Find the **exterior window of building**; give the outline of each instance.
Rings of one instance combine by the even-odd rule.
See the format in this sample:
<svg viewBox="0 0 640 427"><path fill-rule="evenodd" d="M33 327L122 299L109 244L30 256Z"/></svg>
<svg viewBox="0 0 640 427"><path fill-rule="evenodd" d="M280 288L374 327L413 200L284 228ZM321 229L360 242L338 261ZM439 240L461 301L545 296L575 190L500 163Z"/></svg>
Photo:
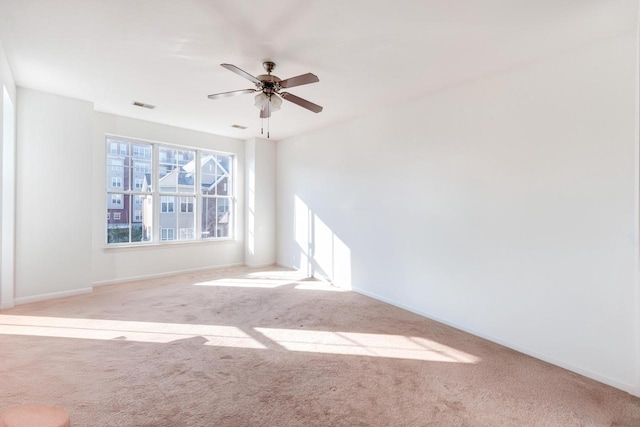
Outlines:
<svg viewBox="0 0 640 427"><path fill-rule="evenodd" d="M193 240L194 238L194 229L192 228L180 228L180 240Z"/></svg>
<svg viewBox="0 0 640 427"><path fill-rule="evenodd" d="M107 244L129 244L156 241L233 238L234 219L233 155L126 139L127 138L106 136L107 180L110 185L107 189L107 210L114 215L107 216Z"/></svg>
<svg viewBox="0 0 640 427"><path fill-rule="evenodd" d="M180 212L183 213L192 213L193 211L194 199L193 197L181 197L180 206Z"/></svg>
<svg viewBox="0 0 640 427"><path fill-rule="evenodd" d="M174 240L174 231L176 231L172 228L161 228L161 240L164 241L169 241Z"/></svg>
<svg viewBox="0 0 640 427"><path fill-rule="evenodd" d="M124 163L121 159L113 158L111 164L111 168L112 172L121 174L123 171L123 167Z"/></svg>
<svg viewBox="0 0 640 427"><path fill-rule="evenodd" d="M117 212L115 212L114 215L114 220L120 220L121 218L121 213Z"/></svg>
<svg viewBox="0 0 640 427"><path fill-rule="evenodd" d="M164 213L170 213L174 212L174 197L172 196L161 196L161 212Z"/></svg>

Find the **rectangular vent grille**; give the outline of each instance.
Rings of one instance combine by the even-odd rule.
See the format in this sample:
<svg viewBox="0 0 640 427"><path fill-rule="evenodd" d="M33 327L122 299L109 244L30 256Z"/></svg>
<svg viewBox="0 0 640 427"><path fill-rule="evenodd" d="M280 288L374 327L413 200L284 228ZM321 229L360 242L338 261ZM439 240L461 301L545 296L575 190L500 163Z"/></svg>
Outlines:
<svg viewBox="0 0 640 427"><path fill-rule="evenodd" d="M142 103L143 102L133 101L132 105L139 107L150 109L154 109L155 107L154 105Z"/></svg>
<svg viewBox="0 0 640 427"><path fill-rule="evenodd" d="M235 124L230 127L232 127L237 129L241 129L243 130L248 128L245 126Z"/></svg>

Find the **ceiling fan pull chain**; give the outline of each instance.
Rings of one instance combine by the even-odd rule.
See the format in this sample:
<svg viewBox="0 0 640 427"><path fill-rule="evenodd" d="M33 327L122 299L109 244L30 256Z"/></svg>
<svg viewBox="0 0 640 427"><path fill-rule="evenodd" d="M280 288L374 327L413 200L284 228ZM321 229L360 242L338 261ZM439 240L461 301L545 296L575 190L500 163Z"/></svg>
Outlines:
<svg viewBox="0 0 640 427"><path fill-rule="evenodd" d="M268 117L267 120L267 137L269 140L270 134L269 136L270 122L270 117Z"/></svg>
<svg viewBox="0 0 640 427"><path fill-rule="evenodd" d="M262 117L261 120L261 136L264 132L263 131L263 121L264 121Z"/></svg>

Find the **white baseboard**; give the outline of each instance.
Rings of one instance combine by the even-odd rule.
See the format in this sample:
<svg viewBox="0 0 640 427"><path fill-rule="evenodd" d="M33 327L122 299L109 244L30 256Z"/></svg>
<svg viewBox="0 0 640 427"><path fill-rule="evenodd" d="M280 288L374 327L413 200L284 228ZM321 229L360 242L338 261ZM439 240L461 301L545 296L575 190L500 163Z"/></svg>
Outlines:
<svg viewBox="0 0 640 427"><path fill-rule="evenodd" d="M169 272L145 275L133 276L117 279L106 280L93 282L92 285L94 287L118 284L120 284L139 280L143 280L166 277L182 274L195 273L216 270L233 267L244 266L244 263L233 263L231 264L223 265L212 267L203 267L192 269L178 270Z"/></svg>
<svg viewBox="0 0 640 427"><path fill-rule="evenodd" d="M602 383L624 391L632 395L640 397L640 391L638 385L624 383L573 365L526 348L509 342L477 331L471 328L446 320L410 306L406 305L365 290L353 287L353 291L411 312L471 334L478 337L488 340L543 361L573 372Z"/></svg>
<svg viewBox="0 0 640 427"><path fill-rule="evenodd" d="M260 268L273 267L278 265L273 262L269 263L255 264L246 263L245 265L250 268Z"/></svg>
<svg viewBox="0 0 640 427"><path fill-rule="evenodd" d="M9 301L11 302L0 302L0 310L13 308L15 305L13 301Z"/></svg>
<svg viewBox="0 0 640 427"><path fill-rule="evenodd" d="M19 297L14 299L14 304L19 305L37 302L67 297L85 294L91 293L93 290L93 288L82 288L68 291L56 292L25 297Z"/></svg>

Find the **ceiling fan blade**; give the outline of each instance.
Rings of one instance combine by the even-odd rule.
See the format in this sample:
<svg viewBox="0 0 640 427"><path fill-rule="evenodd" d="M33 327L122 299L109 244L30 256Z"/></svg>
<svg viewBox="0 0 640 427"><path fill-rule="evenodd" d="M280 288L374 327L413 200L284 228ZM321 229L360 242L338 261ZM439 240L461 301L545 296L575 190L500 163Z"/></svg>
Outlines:
<svg viewBox="0 0 640 427"><path fill-rule="evenodd" d="M311 73L301 75L297 76L284 80L279 83L282 88L289 88L293 87L312 83L319 82L319 80L317 76Z"/></svg>
<svg viewBox="0 0 640 427"><path fill-rule="evenodd" d="M284 99L296 104L313 112L318 113L322 111L323 107L301 98L286 92L283 92L279 95Z"/></svg>
<svg viewBox="0 0 640 427"><path fill-rule="evenodd" d="M256 91L255 89L246 89L244 90L239 90L220 93L208 95L209 100L210 99L217 99L221 98L250 93L252 93Z"/></svg>
<svg viewBox="0 0 640 427"><path fill-rule="evenodd" d="M255 77L234 65L230 64L221 64L221 66L247 79L256 84L260 85L262 82Z"/></svg>

